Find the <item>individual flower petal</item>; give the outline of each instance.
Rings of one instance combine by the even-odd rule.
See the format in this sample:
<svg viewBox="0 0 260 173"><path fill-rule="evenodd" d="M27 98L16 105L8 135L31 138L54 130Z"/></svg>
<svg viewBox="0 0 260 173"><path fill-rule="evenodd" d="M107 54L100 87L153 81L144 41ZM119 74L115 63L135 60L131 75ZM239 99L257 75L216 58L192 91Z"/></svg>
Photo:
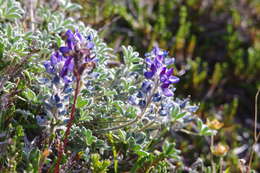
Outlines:
<svg viewBox="0 0 260 173"><path fill-rule="evenodd" d="M63 79L67 74L68 70L67 66L63 66L63 67L60 73L60 75Z"/></svg>
<svg viewBox="0 0 260 173"><path fill-rule="evenodd" d="M54 97L54 99L56 103L60 102L61 98L57 95L59 94L55 94Z"/></svg>
<svg viewBox="0 0 260 173"><path fill-rule="evenodd" d="M50 59L52 67L53 66L55 66L58 62L58 60L55 54L52 54Z"/></svg>
<svg viewBox="0 0 260 173"><path fill-rule="evenodd" d="M168 88L163 88L162 90L164 94L164 95L168 97L173 96L173 92Z"/></svg>
<svg viewBox="0 0 260 173"><path fill-rule="evenodd" d="M164 59L164 56L162 55L157 55L156 59L157 58L161 63Z"/></svg>
<svg viewBox="0 0 260 173"><path fill-rule="evenodd" d="M169 52L165 50L163 52L163 56L166 57L167 57Z"/></svg>
<svg viewBox="0 0 260 173"><path fill-rule="evenodd" d="M52 83L57 84L60 82L60 77L57 75L56 74L52 81Z"/></svg>
<svg viewBox="0 0 260 173"><path fill-rule="evenodd" d="M191 112L195 113L198 109L200 107L196 106L188 106L186 109L190 112Z"/></svg>
<svg viewBox="0 0 260 173"><path fill-rule="evenodd" d="M155 46L152 51L152 52L154 55L158 55L160 51L159 47L157 46Z"/></svg>
<svg viewBox="0 0 260 173"><path fill-rule="evenodd" d="M66 43L67 43L68 48L71 50L73 50L75 46L75 41L71 39L67 39Z"/></svg>
<svg viewBox="0 0 260 173"><path fill-rule="evenodd" d="M145 81L145 83L144 81L141 88L144 93L148 93L151 89L152 87L150 82Z"/></svg>
<svg viewBox="0 0 260 173"><path fill-rule="evenodd" d="M98 63L100 59L96 57L94 57L94 59L93 57L91 61L95 63L96 65Z"/></svg>
<svg viewBox="0 0 260 173"><path fill-rule="evenodd" d="M163 67L160 73L160 76L165 74L166 73L166 69L168 68L164 67Z"/></svg>
<svg viewBox="0 0 260 173"><path fill-rule="evenodd" d="M149 53L145 53L144 56L147 57L151 56L151 55L150 51Z"/></svg>
<svg viewBox="0 0 260 173"><path fill-rule="evenodd" d="M93 49L94 47L94 43L92 42L87 42L87 45L86 45L88 49Z"/></svg>
<svg viewBox="0 0 260 173"><path fill-rule="evenodd" d="M66 58L68 59L66 60L62 69L60 73L60 76L63 78L67 75L68 71L72 71L73 69L72 70L73 66L71 65L72 57L68 57L70 58Z"/></svg>
<svg viewBox="0 0 260 173"><path fill-rule="evenodd" d="M175 62L175 58L166 58L164 61L165 65L168 65L166 66L173 64Z"/></svg>
<svg viewBox="0 0 260 173"><path fill-rule="evenodd" d="M88 41L92 41L93 40L93 36L91 34L86 37L86 38Z"/></svg>
<svg viewBox="0 0 260 173"><path fill-rule="evenodd" d="M172 75L174 70L175 69L171 68L167 70L166 74L168 77Z"/></svg>
<svg viewBox="0 0 260 173"><path fill-rule="evenodd" d="M137 101L135 97L134 96L130 96L128 99L129 103L133 105L136 105L137 103Z"/></svg>
<svg viewBox="0 0 260 173"><path fill-rule="evenodd" d="M54 73L55 72L55 68L52 66L50 61L45 61L44 64L44 66L47 72L50 73Z"/></svg>
<svg viewBox="0 0 260 173"><path fill-rule="evenodd" d="M67 84L73 81L72 80L72 79L66 76L64 76L63 79L65 84Z"/></svg>
<svg viewBox="0 0 260 173"><path fill-rule="evenodd" d="M146 95L141 91L139 91L136 96L136 97L141 98L142 98Z"/></svg>
<svg viewBox="0 0 260 173"><path fill-rule="evenodd" d="M146 101L144 100L140 100L138 104L141 108L144 108L146 105Z"/></svg>
<svg viewBox="0 0 260 173"><path fill-rule="evenodd" d="M69 66L69 63L70 65L73 58L72 57L68 57L65 62L64 65L65 66Z"/></svg>
<svg viewBox="0 0 260 173"><path fill-rule="evenodd" d="M70 40L74 39L74 33L69 29L66 33L66 36L69 38L67 39L72 39Z"/></svg>
<svg viewBox="0 0 260 173"><path fill-rule="evenodd" d="M145 58L145 62L147 63L149 67L151 66L152 62L151 58Z"/></svg>
<svg viewBox="0 0 260 173"><path fill-rule="evenodd" d="M163 82L167 81L168 79L167 75L163 74L164 75L160 75L160 81Z"/></svg>
<svg viewBox="0 0 260 173"><path fill-rule="evenodd" d="M170 84L170 82L169 81L165 81L161 86L161 88L168 88Z"/></svg>
<svg viewBox="0 0 260 173"><path fill-rule="evenodd" d="M78 28L75 32L76 37L80 40L78 41L82 41L83 39L82 35L78 32Z"/></svg>
<svg viewBox="0 0 260 173"><path fill-rule="evenodd" d="M74 64L74 62L72 60L68 65L68 71L73 72Z"/></svg>
<svg viewBox="0 0 260 173"><path fill-rule="evenodd" d="M174 76L170 76L169 79L169 80L171 83L175 83L179 82L180 79L178 77Z"/></svg>
<svg viewBox="0 0 260 173"><path fill-rule="evenodd" d="M161 95L159 93L155 93L152 98L152 101L155 102L159 102L161 99Z"/></svg>
<svg viewBox="0 0 260 173"><path fill-rule="evenodd" d="M157 67L155 68L159 68L163 65L161 60L157 57L154 59L154 65Z"/></svg>
<svg viewBox="0 0 260 173"><path fill-rule="evenodd" d="M68 53L70 52L68 51L72 50L68 47L62 46L64 47L60 47L60 49L59 49L61 53L65 54Z"/></svg>
<svg viewBox="0 0 260 173"><path fill-rule="evenodd" d="M49 62L48 60L43 63L45 64L43 64L46 69L46 71L49 67L50 66L51 66L50 60Z"/></svg>
<svg viewBox="0 0 260 173"><path fill-rule="evenodd" d="M73 89L73 88L66 84L63 91L65 94L68 94L72 93Z"/></svg>
<svg viewBox="0 0 260 173"><path fill-rule="evenodd" d="M152 63L151 67L151 71L154 73L156 73L157 69L154 63L153 65Z"/></svg>
<svg viewBox="0 0 260 173"><path fill-rule="evenodd" d="M154 75L155 73L151 71L149 72L145 72L144 75L147 79L151 79Z"/></svg>
<svg viewBox="0 0 260 173"><path fill-rule="evenodd" d="M160 109L159 111L159 115L162 116L166 116L168 114L167 110L164 109Z"/></svg>
<svg viewBox="0 0 260 173"><path fill-rule="evenodd" d="M58 62L62 61L63 57L63 56L57 51L54 53L56 57Z"/></svg>

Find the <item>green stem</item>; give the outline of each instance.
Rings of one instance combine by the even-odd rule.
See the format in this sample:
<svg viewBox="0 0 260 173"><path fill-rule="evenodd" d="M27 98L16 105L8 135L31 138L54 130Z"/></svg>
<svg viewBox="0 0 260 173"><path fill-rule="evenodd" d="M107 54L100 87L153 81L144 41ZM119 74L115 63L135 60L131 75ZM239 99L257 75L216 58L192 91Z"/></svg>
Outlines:
<svg viewBox="0 0 260 173"><path fill-rule="evenodd" d="M155 123L155 119L154 121L152 121L148 123L140 129L138 130L137 131L137 132L141 132L150 127Z"/></svg>
<svg viewBox="0 0 260 173"><path fill-rule="evenodd" d="M152 151L155 146L162 141L160 140L162 139L166 140L168 133L169 130L167 128L163 128L162 131L158 132L161 133L158 135L160 136L155 138L148 144L147 145L145 148L148 150Z"/></svg>
<svg viewBox="0 0 260 173"><path fill-rule="evenodd" d="M211 139L210 149L211 151L211 161L212 169L212 173L216 173L215 162L214 164L213 155L212 153L214 149L214 137L212 134Z"/></svg>
<svg viewBox="0 0 260 173"><path fill-rule="evenodd" d="M260 91L260 89L258 89L258 90L255 97L255 112L254 117L255 115L254 120L255 118L254 127L254 144L252 146L250 156L248 165L248 169L247 173L249 173L249 171L250 171L253 159L254 151L254 147L257 143L260 135L260 132L258 135L257 132L257 115L258 117L257 113L258 114L257 110L258 108L257 103L258 105L258 98Z"/></svg>
<svg viewBox="0 0 260 173"><path fill-rule="evenodd" d="M222 173L223 165L223 157L220 157L220 161L219 162L220 166L219 173Z"/></svg>
<svg viewBox="0 0 260 173"><path fill-rule="evenodd" d="M110 141L112 145L112 149L114 160L114 172L117 173L118 173L118 164L117 153L113 138L111 131L108 135L109 141Z"/></svg>

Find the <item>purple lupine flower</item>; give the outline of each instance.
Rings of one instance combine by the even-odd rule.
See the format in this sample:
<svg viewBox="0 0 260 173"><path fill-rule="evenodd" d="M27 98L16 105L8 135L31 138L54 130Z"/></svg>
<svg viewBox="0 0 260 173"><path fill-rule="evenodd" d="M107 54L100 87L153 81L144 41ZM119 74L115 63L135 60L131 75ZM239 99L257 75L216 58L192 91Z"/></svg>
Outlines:
<svg viewBox="0 0 260 173"><path fill-rule="evenodd" d="M172 76L173 70L173 68L168 69L165 67L163 67L160 73L160 81L162 82L161 89L162 89L164 94L167 96L172 96L173 94L173 93L168 87L171 85L169 84L177 83L179 80L179 78L175 76Z"/></svg>
<svg viewBox="0 0 260 173"><path fill-rule="evenodd" d="M159 102L161 99L162 98L160 94L159 93L155 93L153 96L152 101L155 102Z"/></svg>
<svg viewBox="0 0 260 173"><path fill-rule="evenodd" d="M50 61L45 61L44 64L44 66L47 72L50 73L54 73L55 71L55 69L52 65Z"/></svg>
<svg viewBox="0 0 260 173"><path fill-rule="evenodd" d="M168 54L168 52L160 50L158 47L155 47L150 54L147 54L147 56L145 60L149 69L149 70L144 73L144 76L148 79L152 80L156 80L160 81L160 86L161 90L165 96L173 96L173 92L169 89L170 84L177 83L179 80L179 78L175 76L173 76L173 68L167 69L167 66L172 64L174 63L174 59L173 58L169 59L165 59Z"/></svg>
<svg viewBox="0 0 260 173"><path fill-rule="evenodd" d="M147 81L143 82L143 83L141 87L142 92L144 93L148 93L152 88L152 83Z"/></svg>
<svg viewBox="0 0 260 173"><path fill-rule="evenodd" d="M63 79L64 83L70 83L73 79L74 73L75 71L79 74L77 75L82 75L87 63L92 63L96 64L97 60L95 57L91 57L91 51L94 47L95 46L93 42L92 41L93 39L91 35L86 37L84 37L77 31L73 32L70 30L68 30L65 35L66 35L65 45L60 47L58 51L55 52L51 55L50 60L46 61L44 64L45 67L47 72L51 74L56 74Z"/></svg>
<svg viewBox="0 0 260 173"><path fill-rule="evenodd" d="M146 101L144 100L140 100L138 104L141 108L145 108L146 104Z"/></svg>

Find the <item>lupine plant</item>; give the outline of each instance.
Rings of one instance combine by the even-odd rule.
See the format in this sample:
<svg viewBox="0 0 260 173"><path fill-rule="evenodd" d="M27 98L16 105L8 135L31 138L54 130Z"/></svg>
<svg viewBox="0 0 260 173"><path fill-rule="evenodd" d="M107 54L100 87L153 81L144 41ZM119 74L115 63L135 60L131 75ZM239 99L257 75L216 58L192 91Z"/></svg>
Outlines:
<svg viewBox="0 0 260 173"><path fill-rule="evenodd" d="M201 117L220 120L226 125L222 129L218 139L230 145L230 147L239 150L239 154L236 152L229 152L226 161L227 168L232 172L240 172L239 159L244 158L249 159L248 154L250 148L246 141L253 143L252 136L252 130L248 128L253 126L252 119L253 111L252 107L254 95L259 87L259 77L260 72L259 63L259 13L259 4L257 0L250 0L246 1L240 0L236 1L220 0L216 1L196 0L175 0L169 1L163 0L101 1L97 1L88 4L81 0L74 0L84 5L81 13L84 17L85 22L91 21L93 28L104 23L110 27L101 30L107 42L111 45L116 47L121 44L133 44L139 52L144 53L148 47L150 49L156 44L165 49L169 50L171 54L176 56L176 72L183 76L180 81L176 86L179 95L184 96L188 93L192 94L193 101L200 101L200 107L197 113ZM93 15L85 15L90 6L89 4L96 4L97 8L93 8ZM193 142L197 148L203 150L205 143L201 142L197 142L197 138ZM246 150L240 150L241 146L248 146ZM255 163L255 168L259 170L259 164ZM260 159L258 154L255 158L256 162ZM243 138L243 140L237 140L237 138ZM251 135L244 135L249 132ZM188 154L195 154L191 152Z"/></svg>
<svg viewBox="0 0 260 173"><path fill-rule="evenodd" d="M175 144L176 142L172 136L178 133L195 133L202 136L215 134L194 115L198 106L191 106L189 99L180 100L174 97L174 84L180 80L174 74L174 59L169 56L167 52L156 47L150 53L146 54L144 59L130 47L122 47L122 56L113 53L111 48L107 47L98 36L96 31L85 26L81 23L75 23L72 18L64 20L63 16L58 13L51 14L49 10L44 7L36 11L43 19L36 27L36 31L22 33L24 29L12 30L11 26L18 27L16 23L10 22L1 29L4 43L1 49L1 54L7 63L2 67L1 90L1 100L3 100L1 114L1 144L5 150L1 150L1 172L17 172L21 171L36 172L50 172L87 171L100 172L115 171L113 172L130 171L134 172L141 171L172 170L183 169L185 165L177 168L176 164L182 162L182 158ZM13 57L14 48L12 52L5 48L16 43L21 47ZM11 62L17 63L17 68L11 67ZM17 15L13 17L16 21L21 16ZM27 60L23 63L19 64L19 60ZM20 40L17 43L12 40Z"/></svg>
<svg viewBox="0 0 260 173"><path fill-rule="evenodd" d="M83 7L68 0L52 1L48 4L44 1L18 1L12 0L0 1L0 63L0 109L0 172L6 173L13 172L93 172L97 173L114 172L213 172L222 170L222 164L216 164L222 161L229 148L222 144L214 145L214 139L217 131L224 125L216 120L207 120L197 115L198 110L201 106L192 101L192 96L180 97L178 88L182 87L183 78L179 72L175 58L171 57L172 53L157 47L147 46L150 51L142 50L142 52L149 52L143 55L139 53L131 46L117 46L116 50L109 47L100 37L97 31L82 23L79 11ZM198 64L203 64L203 70L208 67L201 59L197 59L198 63L190 62L192 71L194 75L191 81L197 88L208 74L200 72ZM195 158L186 155L188 150L194 150L194 139L205 145L202 155L194 151ZM217 86L221 78L220 71L227 67L223 64L218 64L213 75L212 86ZM118 4L117 9L106 7L105 9L127 17L131 21L135 20L128 15L126 10L120 12L122 4ZM235 116L238 103L235 99L232 104L232 109L224 108L230 116ZM186 37L189 27L181 27L186 32L178 32L178 42L182 42ZM182 25L189 24L184 6L181 11L182 15ZM251 49L250 54L252 67L256 52ZM136 21L135 26L140 29L148 24L142 23L141 28ZM186 46L177 44L175 50L181 49ZM156 30L164 31L164 27L157 25ZM206 158L209 150L217 156L210 155ZM158 23L163 24L162 15Z"/></svg>
<svg viewBox="0 0 260 173"><path fill-rule="evenodd" d="M90 147L97 142L102 145L107 146L111 143L114 160L113 170L117 172L122 169L120 164L130 156L121 156L124 158L119 159L118 146L116 148L116 143L121 143L123 139L125 144L129 143L128 147L124 149L123 153L130 152L132 147L134 152L139 158L131 164L127 166L132 172L141 171L146 171L152 169L153 165L161 162L165 159L173 157L177 161L181 160L179 153L170 142L164 141L164 151L157 156L153 154L153 147L157 146L168 132L181 131L188 133L197 133L200 135L213 135L215 132L203 125L201 120L192 115L197 110L197 106L190 106L188 100L173 99L174 88L172 88L172 84L177 83L180 79L173 75L174 58L170 58L167 52L155 47L151 52L146 54L145 62L140 58L137 52L133 52L131 47L127 48L123 47L125 65L112 61L108 58L104 61L99 58L96 45L91 34L87 35L80 34L78 30L73 31L69 30L65 32L65 46L62 46L52 53L49 60L45 61L44 64L46 71L51 78L49 81L47 78L40 79L48 82L52 92L45 102L45 108L50 118L45 119L51 123L53 127L61 125L67 126L56 131L54 130L50 131L55 134L59 132L65 136L58 137L57 159L55 163L54 173L68 168L71 163L67 162L62 162L63 154L70 160L74 157L79 157L78 153L84 154L78 145L74 156L67 156L67 146L70 141L70 132L76 136L84 135L86 139L82 141L81 145L87 147L87 156L91 149L94 151L99 149ZM192 123L199 125L190 132L186 128ZM116 125L103 125L100 128L99 121L108 123L112 120ZM95 120L96 118L97 127L87 125ZM99 66L104 67L101 63L104 63L107 69L102 71ZM154 135L159 137L159 139L150 141ZM86 123L86 126L77 126L77 123ZM78 109L79 119L74 121ZM108 110L102 110L98 105L102 105ZM119 131L122 139L116 139ZM115 118L108 113L118 114ZM164 163L164 169L168 170L166 162ZM44 120L38 117L41 123L44 124ZM158 128L162 129L164 133L159 133ZM123 130L132 127L132 130L125 131ZM145 148L149 148L151 152L145 151ZM99 155L106 157L103 152ZM146 165L144 168L141 167L142 163ZM133 146L129 144L131 138ZM96 168L94 163L94 170L102 168ZM105 167L101 169L107 170L109 168ZM109 147L104 150L109 152ZM102 84L108 88L102 88ZM105 132L105 136L99 134ZM110 78L108 82L105 77ZM119 83L124 81L124 85ZM57 121L57 125L52 123ZM72 101L70 107L70 98ZM117 119L123 119L119 122ZM98 85L94 83L98 81ZM66 117L69 113L70 117Z"/></svg>

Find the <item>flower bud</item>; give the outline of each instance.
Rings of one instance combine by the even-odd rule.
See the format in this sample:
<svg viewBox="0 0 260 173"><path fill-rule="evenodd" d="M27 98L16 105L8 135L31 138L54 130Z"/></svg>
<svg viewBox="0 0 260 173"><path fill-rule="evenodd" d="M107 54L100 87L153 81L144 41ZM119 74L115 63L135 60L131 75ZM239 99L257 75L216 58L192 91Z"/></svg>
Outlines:
<svg viewBox="0 0 260 173"><path fill-rule="evenodd" d="M229 149L228 145L222 144L220 143L215 146L214 147L212 153L217 156L225 156L227 153Z"/></svg>
<svg viewBox="0 0 260 173"><path fill-rule="evenodd" d="M219 122L217 119L211 120L207 119L207 122L206 123L209 128L216 130L218 130L224 126L224 123Z"/></svg>

